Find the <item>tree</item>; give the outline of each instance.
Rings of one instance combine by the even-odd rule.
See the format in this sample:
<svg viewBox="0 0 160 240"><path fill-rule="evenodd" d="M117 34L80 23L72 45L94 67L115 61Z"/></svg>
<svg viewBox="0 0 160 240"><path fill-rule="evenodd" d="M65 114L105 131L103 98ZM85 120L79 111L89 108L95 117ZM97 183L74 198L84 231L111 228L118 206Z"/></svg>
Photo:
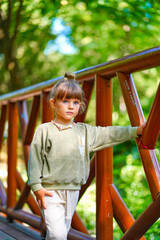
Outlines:
<svg viewBox="0 0 160 240"><path fill-rule="evenodd" d="M34 75L35 67L36 65L37 71L40 66L42 61L45 62L45 59L41 60L41 54L43 54L46 44L50 39L54 39L54 35L50 33L50 29L52 22L52 18L57 6L58 8L59 2L53 5L51 0L47 5L44 1L35 1L17 0L13 1L9 0L2 0L0 3L0 43L1 65L1 81L2 87L1 92L3 92L3 85L8 86L8 91L12 91L25 86L28 79L28 74Z"/></svg>
<svg viewBox="0 0 160 240"><path fill-rule="evenodd" d="M159 9L158 2L154 1L135 0L115 1L107 1L103 0L99 1L91 0L92 1L63 0L54 2L50 0L46 2L42 0L38 0L34 1L30 0L1 0L0 5L0 55L1 53L0 68L1 77L0 81L1 87L0 89L1 93L13 90L55 77L69 70L74 71L107 61L148 48L156 46L159 35ZM70 27L70 31L61 32L74 44L76 51L71 54L64 54L56 50L46 56L44 52L48 42L54 43L54 41L59 36L52 31L52 25L55 18L62 19L64 26ZM149 34L155 37L149 38Z"/></svg>

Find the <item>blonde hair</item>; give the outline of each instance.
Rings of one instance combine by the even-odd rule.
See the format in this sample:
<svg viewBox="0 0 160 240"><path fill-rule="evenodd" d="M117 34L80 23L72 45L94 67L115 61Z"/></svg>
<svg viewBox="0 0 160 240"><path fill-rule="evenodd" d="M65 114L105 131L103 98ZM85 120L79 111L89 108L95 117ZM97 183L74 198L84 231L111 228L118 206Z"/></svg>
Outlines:
<svg viewBox="0 0 160 240"><path fill-rule="evenodd" d="M50 99L51 99L55 100L53 101L65 99L73 99L71 98L77 99L81 102L80 111L80 113L84 112L86 107L84 93L79 84L75 79L75 75L71 73L67 72L64 76L62 80L61 80L56 84L53 87L50 93Z"/></svg>

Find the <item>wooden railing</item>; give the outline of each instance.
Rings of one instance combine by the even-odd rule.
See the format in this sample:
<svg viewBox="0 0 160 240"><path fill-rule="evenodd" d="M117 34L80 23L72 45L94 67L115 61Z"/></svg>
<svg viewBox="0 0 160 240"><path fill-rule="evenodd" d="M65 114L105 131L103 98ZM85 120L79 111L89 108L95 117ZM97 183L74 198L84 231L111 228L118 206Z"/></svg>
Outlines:
<svg viewBox="0 0 160 240"><path fill-rule="evenodd" d="M113 240L113 215L125 235L120 239L126 240L137 239L145 239L144 234L157 220L160 216L160 169L154 149L160 129L160 86L159 86L152 106L142 138L136 138L137 146L144 169L153 201L143 213L135 221L113 183L113 171L112 167L113 159L113 151L111 147L97 152L92 158L90 168L90 175L88 181L82 188L80 194L80 199L92 181L96 176L96 239L103 240ZM40 230L44 236L45 230L45 226L41 217L40 211L34 197L30 192L30 188L17 170L17 149L18 133L20 129L23 146L24 160L27 170L27 165L30 146L41 108L41 122L46 122L52 120L52 113L48 105L47 99L49 92L54 84L62 78L60 77L7 94L0 96L1 113L0 122L0 148L2 147L5 122L8 121L8 157L7 161L8 165L8 171L7 188L5 189L3 182L0 182L0 211L6 214L9 220L16 219ZM76 77L82 86L88 103L89 103L94 85L96 81L96 125L107 126L112 125L112 79L116 76L118 77L130 120L132 126L137 126L141 124L145 121L132 76L133 72L140 71L160 66L160 46L144 51L109 62L75 72ZM93 239L77 213L75 212L72 223L72 229L69 233L68 239ZM32 105L28 118L27 103L28 99L32 101ZM74 121L85 121L86 112L78 117ZM33 214L26 212L22 207L27 203ZM21 192L20 196L16 198L16 188Z"/></svg>

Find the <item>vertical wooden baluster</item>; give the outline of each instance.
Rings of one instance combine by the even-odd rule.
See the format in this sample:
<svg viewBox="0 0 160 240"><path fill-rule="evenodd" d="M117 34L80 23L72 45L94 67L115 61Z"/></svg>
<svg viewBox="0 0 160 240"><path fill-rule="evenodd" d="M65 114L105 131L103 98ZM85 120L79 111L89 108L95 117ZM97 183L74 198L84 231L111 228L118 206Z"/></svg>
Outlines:
<svg viewBox="0 0 160 240"><path fill-rule="evenodd" d="M24 140L25 135L25 131L27 127L28 121L28 116L26 102L24 99L23 101L19 101L18 104L18 109L20 124L21 135L23 140Z"/></svg>
<svg viewBox="0 0 160 240"><path fill-rule="evenodd" d="M47 92L43 91L42 96L42 123L49 122L54 119L54 112L50 105L49 100L49 92Z"/></svg>
<svg viewBox="0 0 160 240"><path fill-rule="evenodd" d="M129 116L132 126L138 126L144 122L145 121L141 107L139 101L135 86L131 75L128 75L121 73L118 72L117 75L119 79L123 95L126 105ZM136 139L137 147L138 145L140 155L143 165L148 183L151 193L153 201L154 200L159 192L160 192L160 170L159 166L154 150L152 150L142 149L140 143L139 139Z"/></svg>
<svg viewBox="0 0 160 240"><path fill-rule="evenodd" d="M39 96L34 96L34 97L31 110L28 123L27 128L25 133L24 142L25 145L29 145L31 144L34 133L34 128L35 130L36 123L38 116L40 108L40 96L38 95Z"/></svg>
<svg viewBox="0 0 160 240"><path fill-rule="evenodd" d="M24 141L25 133L27 127L28 121L28 115L27 110L26 101L19 101L18 104L18 109L20 125L21 134L23 141L23 149L25 161L26 166L26 170L28 166L29 150L29 146L28 145L24 145ZM15 209L19 209L23 208L24 203L25 203L30 192L30 188L27 183L26 183L24 187L20 197L16 204Z"/></svg>
<svg viewBox="0 0 160 240"><path fill-rule="evenodd" d="M113 238L113 214L111 198L109 188L109 184L112 184L112 176L113 152L112 148L107 148L96 153L96 205L97 209L96 210L96 226L97 236L96 234L98 240L105 240L103 239L112 240ZM104 79L97 75L96 78L96 110L97 108L96 117L96 124L100 126L112 126L112 81L110 80L108 81Z"/></svg>
<svg viewBox="0 0 160 240"><path fill-rule="evenodd" d="M28 145L24 145L24 141L26 129L27 129L28 121L28 115L27 110L26 101L19 101L18 104L18 110L20 122L20 126L21 134L23 141L23 149L25 161L26 167L27 170L28 159L29 155L29 147Z"/></svg>
<svg viewBox="0 0 160 240"><path fill-rule="evenodd" d="M7 199L7 207L14 207L16 203L16 180L15 176L17 160L17 148L18 130L18 117L17 104L13 102L9 102L9 113L8 120L9 124L8 133L8 180Z"/></svg>
<svg viewBox="0 0 160 240"><path fill-rule="evenodd" d="M89 82L85 81L84 81L82 85L82 88L84 92L86 103L86 111L84 113L80 114L75 118L75 122L84 122L86 115L88 107L91 97L94 85L94 81Z"/></svg>
<svg viewBox="0 0 160 240"><path fill-rule="evenodd" d="M5 123L6 119L7 111L7 106L6 105L2 105L1 110L0 126L0 150L1 150L3 138L4 130Z"/></svg>

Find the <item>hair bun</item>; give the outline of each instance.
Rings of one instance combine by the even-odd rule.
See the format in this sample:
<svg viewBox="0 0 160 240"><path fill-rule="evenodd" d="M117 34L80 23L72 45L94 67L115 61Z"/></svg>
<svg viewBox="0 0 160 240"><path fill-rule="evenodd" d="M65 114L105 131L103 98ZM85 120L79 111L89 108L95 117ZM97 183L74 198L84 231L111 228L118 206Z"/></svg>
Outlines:
<svg viewBox="0 0 160 240"><path fill-rule="evenodd" d="M75 80L75 75L72 73L66 72L64 76L64 80L69 80L67 81L74 80Z"/></svg>

